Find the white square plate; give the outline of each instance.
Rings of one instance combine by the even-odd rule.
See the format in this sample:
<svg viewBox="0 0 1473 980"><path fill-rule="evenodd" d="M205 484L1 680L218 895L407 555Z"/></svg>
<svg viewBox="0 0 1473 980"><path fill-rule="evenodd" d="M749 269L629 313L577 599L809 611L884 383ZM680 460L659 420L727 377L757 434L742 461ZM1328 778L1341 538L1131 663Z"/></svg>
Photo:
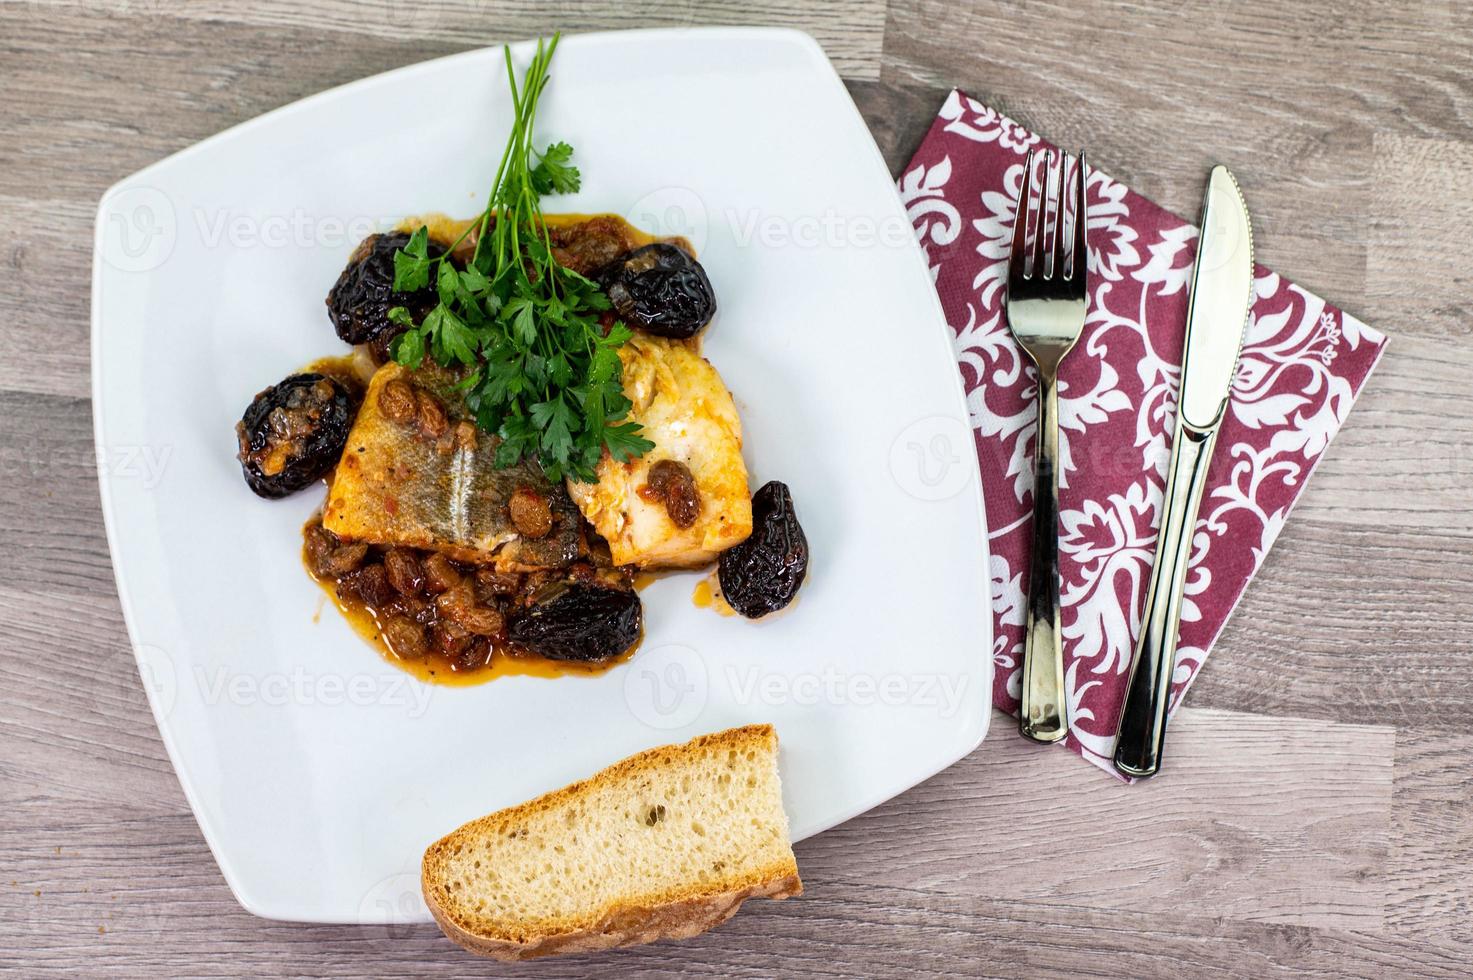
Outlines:
<svg viewBox="0 0 1473 980"><path fill-rule="evenodd" d="M987 730L992 672L987 549L973 446L948 331L908 220L870 135L833 68L812 38L791 31L731 29L589 35L563 40L538 117L538 143L568 139L585 178L578 196L547 201L549 211L613 211L654 232L693 237L722 304L705 348L738 399L753 487L776 477L790 484L812 548L811 574L794 609L759 625L694 607L695 574L667 577L645 590L647 633L634 660L596 678L504 678L476 687L424 686L387 663L329 607L300 564L300 527L322 500L317 490L269 503L248 492L235 459L234 424L255 392L319 356L341 352L322 301L359 238L410 213L477 213L501 152L511 113L501 49L480 50L409 67L309 98L205 141L124 180L105 194L98 215L93 287L93 387L103 506L123 609L162 736L205 836L239 902L259 916L342 923L427 918L418 898L418 861L427 843L472 817L563 785L637 750L742 723L772 721L780 734L786 803L795 839L822 831L899 793L973 750Z"/></svg>

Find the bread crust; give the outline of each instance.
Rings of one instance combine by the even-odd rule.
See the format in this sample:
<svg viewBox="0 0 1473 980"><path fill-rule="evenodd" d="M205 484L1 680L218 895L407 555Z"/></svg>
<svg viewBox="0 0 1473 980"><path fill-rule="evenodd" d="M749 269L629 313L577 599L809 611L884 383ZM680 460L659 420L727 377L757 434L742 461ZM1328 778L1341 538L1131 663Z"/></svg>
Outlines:
<svg viewBox="0 0 1473 980"><path fill-rule="evenodd" d="M663 939L684 939L693 937L723 923L734 915L748 898L782 899L802 895L802 885L795 867L791 874L763 884L714 894L702 899L693 898L658 906L619 906L595 927L539 937L523 943L477 935L458 926L437 903L425 896L432 914L446 936L470 952L504 961L519 961L554 955L582 953L643 944Z"/></svg>
<svg viewBox="0 0 1473 980"><path fill-rule="evenodd" d="M516 961L567 953L581 953L671 939L689 938L727 921L748 898L786 899L803 893L796 863L791 857L746 874L718 892L694 883L644 901L615 904L597 923L524 936L490 935L458 917L441 885L446 853L462 842L483 836L496 824L563 806L599 783L685 759L693 752L707 748L746 748L759 741L765 749L775 751L776 734L771 725L751 725L703 736L684 744L660 746L631 756L586 779L531 800L473 820L432 844L426 851L422 865L422 891L428 908L446 936L473 953L505 961Z"/></svg>

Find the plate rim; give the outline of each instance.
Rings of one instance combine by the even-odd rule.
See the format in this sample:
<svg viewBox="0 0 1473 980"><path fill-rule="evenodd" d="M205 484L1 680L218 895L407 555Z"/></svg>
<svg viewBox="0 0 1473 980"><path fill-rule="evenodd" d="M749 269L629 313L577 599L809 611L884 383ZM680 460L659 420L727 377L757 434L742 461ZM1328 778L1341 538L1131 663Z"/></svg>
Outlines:
<svg viewBox="0 0 1473 980"><path fill-rule="evenodd" d="M498 44L468 49L379 72L314 93L272 109L196 141L115 181L101 194L94 219L89 355L94 451L104 452L107 440L102 351L105 228L111 202L121 192L209 148L234 140L285 116L352 95L353 91L445 66L456 61L470 61L504 47ZM632 43L686 34L726 41L787 42L801 49L838 95L866 140L872 165L881 168L901 215L907 212L876 140L841 76L818 41L804 30L786 27L715 26L688 28L648 28L565 34L561 43L575 41L578 45ZM175 731L161 720L159 698L139 673L155 726L202 837L236 902L250 914L269 920L330 924L368 924L360 917L309 913L266 903L251 893L222 848L187 766L181 766ZM979 598L989 608L975 650L983 660L985 680L974 738L962 737L955 754L944 753L942 764L905 776L900 785L878 792L793 841L797 842L827 831L915 788L975 752L990 730L996 671L991 651L994 627L990 593ZM100 468L96 477L115 587L137 670L144 671L134 598L126 582L118 550L117 515L108 473ZM981 536L974 557L983 583L990 583L990 545L979 459L973 451L962 455L971 477L966 492L971 495ZM930 278L923 247L917 242L909 251L914 275L924 275L936 332L931 342L942 344L947 362L955 365L951 327ZM974 431L959 373L953 387L953 416ZM505 42L516 56L524 55L536 38ZM652 744L664 744L657 733Z"/></svg>

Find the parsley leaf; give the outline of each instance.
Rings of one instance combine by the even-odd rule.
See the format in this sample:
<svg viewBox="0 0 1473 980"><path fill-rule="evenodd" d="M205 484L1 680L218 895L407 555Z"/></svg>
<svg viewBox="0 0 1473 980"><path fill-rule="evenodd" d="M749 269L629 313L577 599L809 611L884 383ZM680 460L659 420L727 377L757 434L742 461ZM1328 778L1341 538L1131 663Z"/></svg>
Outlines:
<svg viewBox="0 0 1473 980"><path fill-rule="evenodd" d="M404 248L396 251L394 257L395 276L394 281L394 289L399 292L409 292L424 288L428 283L430 260L428 253L428 232L426 227L422 226L414 232Z"/></svg>
<svg viewBox="0 0 1473 980"><path fill-rule="evenodd" d="M415 291L433 285L439 302L417 324L403 306L389 311L391 321L407 328L390 346L395 362L416 369L427 355L443 366L461 364L467 371L458 385L479 427L499 437L494 464L504 468L530 457L538 460L549 479L596 480L596 468L605 453L622 462L654 448L628 416L631 406L622 389L622 364L617 352L633 335L621 322L606 329L602 317L611 305L597 283L557 263L539 199L543 196L576 192L582 184L570 144L556 141L540 154L532 149L533 121L559 35L546 42L541 42L518 88L508 48L505 57L515 116L496 184L481 216L472 258L461 270L448 260L455 248L430 257L427 227L420 227L394 256L396 291Z"/></svg>
<svg viewBox="0 0 1473 980"><path fill-rule="evenodd" d="M581 178L579 170L570 164L573 148L565 142L550 144L540 156L538 164L531 170L529 177L534 191L539 195L571 193L580 190Z"/></svg>
<svg viewBox="0 0 1473 980"><path fill-rule="evenodd" d="M619 462L623 462L632 457L638 457L654 448L654 443L639 435L640 427L634 423L626 423L605 429L605 441L612 456Z"/></svg>

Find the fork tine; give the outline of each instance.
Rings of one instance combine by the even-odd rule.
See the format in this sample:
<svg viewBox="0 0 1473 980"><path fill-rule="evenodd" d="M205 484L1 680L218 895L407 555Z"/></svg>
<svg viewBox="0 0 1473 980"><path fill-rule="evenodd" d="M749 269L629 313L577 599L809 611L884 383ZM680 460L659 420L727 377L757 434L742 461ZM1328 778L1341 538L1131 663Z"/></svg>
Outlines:
<svg viewBox="0 0 1473 980"><path fill-rule="evenodd" d="M1065 218L1069 203L1064 191L1064 179L1067 166L1067 157L1061 149L1055 152L1058 159L1058 169L1054 184L1055 214L1049 273L1050 278L1065 279L1065 262L1067 257L1064 248L1064 234Z"/></svg>
<svg viewBox="0 0 1473 980"><path fill-rule="evenodd" d="M1009 267L1010 281L1020 280L1026 277L1025 259L1026 255L1025 246L1031 188L1032 150L1030 149L1026 157L1014 222Z"/></svg>
<svg viewBox="0 0 1473 980"><path fill-rule="evenodd" d="M1085 152L1081 147L1077 160L1077 166L1074 184L1075 188L1075 210L1074 241L1070 276L1071 282L1083 283L1087 272L1087 229L1086 184L1087 176Z"/></svg>
<svg viewBox="0 0 1473 980"><path fill-rule="evenodd" d="M1039 195L1040 199L1034 224L1034 242L1030 276L1041 280L1047 278L1047 272L1044 262L1044 247L1046 236L1046 223L1048 198L1049 157L1046 150L1042 155L1043 171L1040 181Z"/></svg>

